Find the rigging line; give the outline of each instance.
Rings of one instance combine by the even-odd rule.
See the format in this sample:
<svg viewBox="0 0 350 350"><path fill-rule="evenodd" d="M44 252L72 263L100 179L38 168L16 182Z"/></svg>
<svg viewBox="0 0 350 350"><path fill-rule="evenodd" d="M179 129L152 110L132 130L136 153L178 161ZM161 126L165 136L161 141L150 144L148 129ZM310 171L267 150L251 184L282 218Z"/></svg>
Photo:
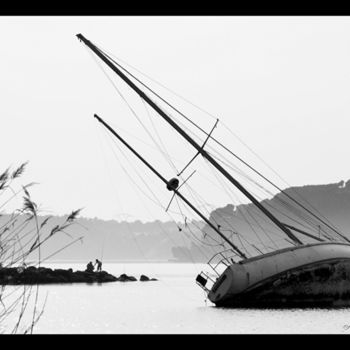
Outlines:
<svg viewBox="0 0 350 350"><path fill-rule="evenodd" d="M144 100L140 97L141 100L147 113L149 119L152 125L154 131L157 137L159 142L161 145L163 149L165 154L166 154L168 159L176 174L178 173L178 171L175 165L172 161L168 151L163 142L155 126L152 118L151 117L150 113Z"/></svg>
<svg viewBox="0 0 350 350"><path fill-rule="evenodd" d="M180 187L183 185L187 185L185 187L191 197L197 206L198 207L203 207L204 209L204 210L209 217L210 213L206 208L204 204L205 204L205 202L203 198L187 183L187 179L188 179L192 176L193 172L185 181L184 180ZM203 204L201 205L196 197L196 196L200 198L201 199ZM203 174L202 176L204 177Z"/></svg>
<svg viewBox="0 0 350 350"><path fill-rule="evenodd" d="M275 210L281 214L281 215L286 217L292 221L297 223L303 227L305 228L309 228L301 222L280 211L278 208L274 207L267 203L265 203L267 206ZM254 213L257 215L264 221L268 223L266 219L260 215L258 214L260 213ZM309 225L310 227L314 227L310 224Z"/></svg>
<svg viewBox="0 0 350 350"><path fill-rule="evenodd" d="M188 254L188 256L192 261L194 263L193 257L192 256L190 252L190 251L189 249L187 253L187 251L185 248L186 253L187 256ZM175 195L175 199L177 203L181 214L184 220L185 217L182 212L177 199ZM184 230L178 226L178 228L180 232L184 232ZM183 241L184 245L186 248L186 245L184 241L184 239ZM182 237L183 240L183 237L184 236L180 236Z"/></svg>
<svg viewBox="0 0 350 350"><path fill-rule="evenodd" d="M202 245L204 245L208 247L212 250L213 253L216 253L216 250L215 252L214 247L222 246L222 244L220 242L216 244L211 244L202 240L196 236L196 235L188 226L188 230L190 231L192 237ZM202 232L202 228L201 230L196 224L193 224L198 230ZM208 234L207 234L212 240L216 240Z"/></svg>
<svg viewBox="0 0 350 350"><path fill-rule="evenodd" d="M258 239L258 240L262 246L266 249L268 248L258 233L254 228L254 225L258 227L272 244L276 247L274 248L278 248L274 240L272 240L271 236L260 226L256 220L252 220L254 221L253 223L249 221L244 212L243 208L237 208L237 210L242 217L243 217L243 221L241 218L242 221L246 222L249 226L251 230ZM250 214L246 207L244 207L244 208L250 217L252 217L252 219L254 219ZM238 215L236 218L240 219Z"/></svg>
<svg viewBox="0 0 350 350"><path fill-rule="evenodd" d="M144 129L148 134L152 140L155 145L156 145L163 155L164 156L165 156L164 153L161 149L157 144L155 140L151 134L149 132L142 122L135 113L134 114ZM168 160L166 157L165 158L168 162L169 164L170 156ZM180 176L181 180L184 181L182 176ZM124 101L128 104L126 100L125 99L124 97ZM177 173L176 166L175 168L175 169ZM120 91L119 92L121 95ZM142 98L141 100L143 101ZM131 109L131 106L130 107ZM172 162L171 163L172 165Z"/></svg>
<svg viewBox="0 0 350 350"><path fill-rule="evenodd" d="M206 260L207 261L211 258L206 254L204 249L199 245L195 243L192 243L198 248L202 255ZM202 242L196 237L192 231L192 230L189 225L187 228L190 232L191 236L195 238L198 242L202 244ZM212 248L211 248L212 250L214 249Z"/></svg>
<svg viewBox="0 0 350 350"><path fill-rule="evenodd" d="M292 206L288 203L283 201L281 204L285 207L297 217L298 217L302 220L310 227L311 227L311 230L316 230L317 226L319 226L311 217L303 215L303 213L299 212L298 212L297 208L296 208ZM307 226L301 222L281 211L280 210L279 208L275 207L274 206L274 210L278 211L282 215L295 222L302 226L302 227L307 228ZM266 204L270 207L273 207L269 204Z"/></svg>
<svg viewBox="0 0 350 350"><path fill-rule="evenodd" d="M235 235L236 235L238 239L239 240L241 245L246 252L247 254L247 256L251 256L250 252L247 249L243 243L241 237L243 237L244 236L240 234L237 230L228 229L224 228L226 229L221 229L221 232L226 231L232 232L231 233L230 239L232 239L234 234ZM249 244L248 242L248 246L251 246L250 242Z"/></svg>
<svg viewBox="0 0 350 350"><path fill-rule="evenodd" d="M177 109L159 95L127 70L117 62L114 60L105 52L99 49L102 53L106 55L109 59L130 76L140 83L143 86L161 100L174 110L176 112L183 117L198 129L208 136L210 135L205 131L205 130L201 128ZM247 166L253 170L254 172L258 172L257 171L230 150L224 146L213 137L211 138L227 151L233 155ZM228 127L224 124L225 127L235 136L236 136ZM214 118L218 119L217 118L203 110L203 111ZM243 144L249 149L248 146L245 145L241 139L237 137L242 143ZM201 110L202 110L199 106L195 106ZM191 104L193 104L189 101L186 101ZM266 177L265 180L269 181ZM258 173L261 177L262 175ZM153 79L149 77L151 80ZM187 99L182 98L185 100Z"/></svg>
<svg viewBox="0 0 350 350"><path fill-rule="evenodd" d="M274 193L273 193L257 182L250 176L242 171L238 166L231 162L225 157L217 151L217 150L210 146L207 147L211 150L211 155L220 162L228 167L242 177L254 184L263 191L267 193L269 195L274 195Z"/></svg>
<svg viewBox="0 0 350 350"><path fill-rule="evenodd" d="M203 197L189 185L185 184L187 185L185 187L191 197L195 203L198 208L202 208L206 215L209 217L211 213L209 211L206 207L206 202L205 202ZM217 224L217 222L213 221Z"/></svg>
<svg viewBox="0 0 350 350"><path fill-rule="evenodd" d="M145 145L153 149L154 150L156 150L159 149L147 143L141 139L137 137L128 131L118 126L120 130L121 130ZM203 174L197 170L195 170L198 175L199 175L208 181L216 187L219 188L218 186L207 177ZM180 160L171 156L168 154L167 154L170 160L175 160L179 162L180 162ZM110 123L110 125L115 126L115 124L114 123ZM186 180L182 183L181 187L183 185ZM174 169L176 172L178 171L174 168ZM182 177L179 178L183 179Z"/></svg>
<svg viewBox="0 0 350 350"><path fill-rule="evenodd" d="M158 227L160 228L163 233L164 234L168 237L173 244L173 246L177 246L177 244L171 237L169 233L165 230L164 230L162 226L157 222ZM179 227L175 220L174 219L169 213L168 215L170 218L174 223L177 227ZM157 200L160 203L159 201L153 192L153 191L150 190L152 194ZM118 148L120 152L122 152L118 144L117 146ZM142 200L144 207L148 208L144 203ZM193 260L191 256L188 257L192 260ZM149 211L147 208L147 212L149 212ZM138 188L140 187L138 186L137 186ZM135 172L135 169L134 170ZM183 240L183 237L182 238Z"/></svg>
<svg viewBox="0 0 350 350"><path fill-rule="evenodd" d="M107 160L103 151L102 150L102 144L100 136L100 134L98 134L100 143L101 149L103 155L104 163L105 161L105 166L108 170L109 177L110 179L110 183L114 185L111 186L115 187L116 193L118 193L117 188L117 186L115 186L115 182L113 180L112 182L111 170L108 164ZM102 247L101 260L103 259L104 249L105 242L107 238L107 236L105 236L104 242ZM122 207L118 196L116 196L119 206ZM127 221L127 226L130 234L131 229L130 231L129 223ZM97 131L102 131L102 130L95 128L93 129ZM108 236L109 239L110 237L111 231ZM143 252L141 251L140 251L142 256ZM124 212L123 208L122 209Z"/></svg>
<svg viewBox="0 0 350 350"><path fill-rule="evenodd" d="M100 63L98 61L98 65L119 94L133 114L152 140L155 145L156 145L157 149L161 152L168 163L170 162L177 174L179 172L178 171L174 164L171 160L171 158L167 152L166 153L158 146L153 137L149 132L135 112L120 91L116 85L110 78L102 67ZM146 108L147 113L152 124L155 130L159 140L166 152L166 149L158 134L156 130L153 122L150 116L148 109ZM145 107L145 102L140 96L140 98L143 103ZM190 131L190 130L181 123L178 124L182 124L184 128ZM198 136L194 134L191 132L192 135ZM94 59L96 60L95 56Z"/></svg>
<svg viewBox="0 0 350 350"><path fill-rule="evenodd" d="M329 224L334 226L335 227L333 223L321 213L313 206L301 195L285 180L270 166L254 151L237 136L232 131L226 124L222 122L223 126L235 137L247 148L267 167L278 177L292 190L295 195L305 201L314 211L318 213L318 215L328 222ZM305 210L305 208L297 201L286 193L280 187L275 184L271 182L266 178L265 180L267 181L287 197L295 202L299 205Z"/></svg>
<svg viewBox="0 0 350 350"><path fill-rule="evenodd" d="M249 216L252 217L252 218L264 233L269 237L271 237L270 236L254 217L250 212L248 208L249 208L249 206L245 208ZM259 214L261 213L256 212L255 215L257 216L266 223L274 229L276 229L270 225L270 222L263 216ZM280 211L270 205L269 206L266 202L265 204L271 208L275 209L275 210L280 212ZM278 238L279 237L279 233L277 233L273 230L271 233L277 234ZM295 221L301 225L304 226L303 224L295 220L293 221ZM287 215L282 212L281 213L282 215L288 217Z"/></svg>
<svg viewBox="0 0 350 350"><path fill-rule="evenodd" d="M298 208L289 203L285 200L272 193L263 187L261 187L258 183L259 188L264 189L265 192L266 190L266 193L272 196L273 196L276 201L284 205L282 206L288 207L290 211L294 211L294 213L295 215L309 223L311 226L314 225L318 225L314 219L312 220L310 217L305 215L307 213L304 213ZM310 218L309 220L306 218Z"/></svg>
<svg viewBox="0 0 350 350"><path fill-rule="evenodd" d="M262 246L266 249L268 249L267 248L264 242L253 226L255 225L256 227L256 224L250 222L245 215L243 210L242 209L237 207L237 210L239 213L243 218L243 219L238 216L235 216L235 218L248 224L251 230L258 239L258 240ZM267 238L271 240L271 238L264 232L267 237ZM244 237L243 234L242 237Z"/></svg>
<svg viewBox="0 0 350 350"><path fill-rule="evenodd" d="M179 204L177 197L175 197L175 201L176 199L177 204L182 216L184 217L182 218L186 218L186 217L183 213ZM222 245L222 243L221 243L215 239L210 236L210 239L211 237L214 241L218 243L218 245Z"/></svg>
<svg viewBox="0 0 350 350"><path fill-rule="evenodd" d="M304 206L286 193L283 192L278 186L268 179L258 171L251 166L241 158L235 154L225 146L219 142L215 138L211 138L227 151L238 159L244 164L276 188L281 192L292 200L297 204L303 208L303 209L308 211L319 220L325 224L319 217L310 211ZM106 55L109 59L122 69L128 74L140 83L164 102L182 116L188 121L199 129L207 135L209 135L206 132L188 118L169 103L161 97L127 70L117 62L113 60L110 56L98 48L102 53ZM244 145L256 156L260 159L260 157L254 152L224 124L224 126L228 129L231 134L239 139L242 143ZM333 228L336 227L332 224L334 227L332 228L330 225L329 227L333 230L339 235L348 241L349 240ZM263 161L273 172L283 180L276 172ZM324 218L326 220L330 222L328 219ZM309 203L308 204L315 210Z"/></svg>
<svg viewBox="0 0 350 350"><path fill-rule="evenodd" d="M249 221L244 212L243 208L238 208L237 210L243 218L248 224L251 229L255 235L258 239L262 246L266 249L267 249L267 247L264 242L260 236L254 228L254 225L258 227L272 244L277 248L278 248L274 240L272 240L271 236L263 229L261 225L260 226L256 220L252 223ZM252 217L246 207L244 207L244 208L250 217Z"/></svg>
<svg viewBox="0 0 350 350"><path fill-rule="evenodd" d="M233 226L234 225L223 216L219 213L221 212L216 212L215 215L219 217L222 221L230 227L231 228L227 231L234 232L237 234L239 234L237 229ZM249 256L249 254L245 246L244 246L241 241L241 244L248 254ZM238 236L239 240L241 239ZM251 226L249 223L249 222L247 223ZM221 225L217 225L220 226L221 228ZM255 232L254 229L253 231Z"/></svg>
<svg viewBox="0 0 350 350"><path fill-rule="evenodd" d="M275 249L279 249L278 245L276 243L276 239L272 239L271 235L270 235L252 214L250 213L249 208L245 207L237 209L249 225L257 237L258 237L261 244L266 250L268 246L264 243L264 241L260 239L260 236L253 228L254 225L258 227L269 241L275 246ZM244 209L246 213L253 221L253 223L250 222L244 213ZM270 233L273 234L277 235L280 239L280 235L273 231ZM262 219L266 222L265 218L264 218L259 215L260 219Z"/></svg>
<svg viewBox="0 0 350 350"><path fill-rule="evenodd" d="M288 225L287 223L286 226L292 229L294 229L294 231L301 233L302 233L302 234L314 239L319 240L317 237L316 235L315 238L311 235L310 235L304 231L299 231L298 229L294 228L293 227Z"/></svg>
<svg viewBox="0 0 350 350"><path fill-rule="evenodd" d="M198 127L198 125L194 123L188 118L179 111L151 89L117 62L112 59L108 54L107 56L108 58L122 69L128 74L140 83L146 88L153 93L170 107L182 116L188 121L190 122L200 130L206 134L208 137L208 135L205 131ZM211 138L215 141L222 147L228 151L252 170L262 177L281 192L283 191L277 186L269 180L266 178L242 159L236 155L230 150L224 146L220 143L218 143L213 137ZM250 148L236 135L224 124L225 128L234 136L246 147L268 167L278 176L283 180L269 165L265 162ZM208 113L197 106L195 106L204 112L208 114ZM189 101L186 101L191 104L193 104ZM215 118L213 115L209 114L211 116ZM153 79L149 77L151 80ZM102 50L101 51L104 53Z"/></svg>
<svg viewBox="0 0 350 350"><path fill-rule="evenodd" d="M296 207L291 206L291 204L289 204L281 198L275 198L282 203L286 203L283 205L286 207L294 208L289 210L293 211L296 216L300 218L306 222L312 227L317 225L316 222L311 220L311 218L308 219L308 217ZM258 187L269 195L276 197L273 193L269 191L244 173L236 167L231 167L232 163L227 164L219 158L217 156L216 158L242 176L247 179ZM217 153L217 151L211 147L209 146L210 149L213 149L214 152ZM219 156L223 157L227 162L227 159L221 155ZM299 222L298 222L301 226L303 224ZM318 216L316 218L319 220ZM297 204L300 206L298 203Z"/></svg>
<svg viewBox="0 0 350 350"><path fill-rule="evenodd" d="M172 90L148 75L144 73L135 67L131 65L125 61L104 49L103 50L99 50L104 53L108 58L122 69L128 74L138 81L142 84L142 82L140 81L134 76L125 68L119 64L119 63L112 59L112 57L116 58L117 59L133 69L139 73L162 87L170 92L199 110L211 117L216 119L217 117L187 99L176 92ZM144 85L147 89L155 94L157 94L148 87L145 83ZM163 102L167 102L165 99ZM175 106L171 108L175 109ZM162 99L160 96L158 98Z"/></svg>
<svg viewBox="0 0 350 350"><path fill-rule="evenodd" d="M251 254L247 249L243 243L242 238L241 240L241 235L237 232L236 236L237 236L241 244L241 245L246 252L247 254L247 256L251 256ZM250 246L251 246L250 242L249 245Z"/></svg>
<svg viewBox="0 0 350 350"><path fill-rule="evenodd" d="M179 191L181 187L193 176L196 171L193 171L184 181L178 188ZM166 209L166 211L168 210L176 194L174 192L173 194Z"/></svg>
<svg viewBox="0 0 350 350"><path fill-rule="evenodd" d="M319 221L320 221L328 227L339 235L340 233L336 231L335 230L335 225L331 223L328 219L321 214L318 210L309 203L306 199L301 196L298 196L301 198L314 210L319 213L321 217L323 216L323 218L329 222L334 227L331 227L317 216L301 204L302 203L296 202L296 201L293 197L289 196L286 192L279 188L277 188L281 191L280 193L285 196L291 200L306 211L307 211L309 215L311 215L317 219ZM300 211L299 210L300 215L299 217L303 217L306 221L305 216L302 216L302 212ZM266 192L272 194L271 192L267 191L267 189L265 189ZM282 201L282 199L278 198L276 199ZM298 210L296 207L292 207L296 210ZM314 225L316 225L316 222L314 222ZM293 191L296 193L296 192L294 189ZM260 187L258 184L257 185Z"/></svg>
<svg viewBox="0 0 350 350"><path fill-rule="evenodd" d="M136 136L127 130L119 126L118 127L118 128L129 136L140 142L146 146L147 146L152 149L155 150L159 151L159 148L146 142L140 138ZM169 155L169 157L171 160L175 160L179 162L180 162L180 160ZM110 126L111 125L115 127L116 123L115 125L113 122L110 122Z"/></svg>
<svg viewBox="0 0 350 350"><path fill-rule="evenodd" d="M203 207L207 215L210 216L211 212L208 210L207 209L205 205L208 204L200 194L186 182L185 182L180 186L185 185L187 185L185 187L189 193L189 194L196 203L197 206L199 207ZM202 174L200 175L210 182L216 187L219 189L221 188L218 186L207 177ZM200 201L201 200L203 204L200 204L199 199ZM215 208L214 204L213 206L212 204L211 206ZM198 196L199 200L197 199Z"/></svg>
<svg viewBox="0 0 350 350"><path fill-rule="evenodd" d="M251 214L249 210L249 207L245 207L246 211L246 212L256 224L265 234L273 244L277 250L278 248L278 247L274 240L273 241L271 237L268 233L260 224L256 219L254 216L254 215Z"/></svg>
<svg viewBox="0 0 350 350"><path fill-rule="evenodd" d="M182 129L158 106L136 85L89 41L80 34L76 36L82 41L98 56L128 85L138 94L143 97L152 108L157 111L160 116L170 125L186 140L196 149L200 151L200 146ZM261 210L268 217L289 237L299 245L303 243L298 238L264 207L235 179L230 174L230 173L209 155L206 151L202 150L201 154L206 158L235 186ZM167 185L167 180L162 176L133 149L123 140L100 118L95 113L95 117L102 123L123 143ZM204 219L203 215L185 198L179 193L178 194L182 200L186 202L190 207ZM244 253L240 252L242 257L245 258ZM239 252L239 248L235 250ZM221 235L218 230L217 233ZM234 245L229 242L234 247Z"/></svg>
<svg viewBox="0 0 350 350"><path fill-rule="evenodd" d="M290 211L294 211L294 214L306 222L312 227L317 224L315 223L317 222L308 220L306 216L297 208L292 206L282 199L280 198L275 198L282 203L286 203L285 204L284 206L288 206L294 210L290 209ZM257 183L248 176L245 174L234 168L220 159L216 157L216 159L224 164L245 178L252 182L267 193L271 195L273 195L272 193ZM273 206L269 204L270 207L274 208ZM286 215L288 214L284 214L282 215ZM302 225L300 222L298 223Z"/></svg>
<svg viewBox="0 0 350 350"><path fill-rule="evenodd" d="M177 174L178 171L175 166L170 157L169 154L164 154L163 150L158 145L153 137L149 132L128 102L127 101L118 88L110 78L105 71L99 62L97 62L99 66L108 79L114 87L120 96L124 101L133 114L146 132L152 140L158 150L163 156L168 163L170 162L171 164L174 168ZM145 104L145 103L141 97L141 101ZM146 110L148 114L149 114L147 108ZM96 62L96 58L94 56L94 58ZM150 121L151 120L152 120L150 117L149 115ZM182 176L180 178L183 180ZM163 146L165 149L164 145Z"/></svg>
<svg viewBox="0 0 350 350"><path fill-rule="evenodd" d="M203 150L210 137L214 130L217 126L219 119L217 119L215 124L213 128L211 130L209 134L202 145L201 148ZM195 155L187 164L181 171L181 172L176 175L179 176L180 176L192 162L196 159L199 154L200 156L200 151L197 151L197 153Z"/></svg>
<svg viewBox="0 0 350 350"><path fill-rule="evenodd" d="M261 185L252 178L252 177L245 173L239 168L235 165L229 161L221 154L219 154L219 152L213 148L209 146L208 148L211 150L210 154L219 162L225 165L233 171L244 179L248 181L258 187L261 191L265 192L269 195L274 195L274 194Z"/></svg>
<svg viewBox="0 0 350 350"><path fill-rule="evenodd" d="M165 209L148 185L135 169L131 164L127 157L125 155L122 151L119 146L109 133L108 132L108 136L110 139L115 145L126 160L133 169L136 174L143 183L148 189L151 193L153 195L154 199L153 199L142 190L141 188L130 175L129 173L122 164L119 160L118 156L114 152L113 148L111 148L114 155L116 159L117 159L120 166L123 170L124 172L139 190L151 201L158 206L159 206L163 209Z"/></svg>
<svg viewBox="0 0 350 350"><path fill-rule="evenodd" d="M147 196L146 197L156 204L158 204L162 207L161 203L153 192L147 185L148 184L143 181L143 182L148 188L154 197L156 201L153 200L141 190L137 183L132 179L130 175L122 165L120 164L123 170L128 176L130 179L143 194ZM120 152L124 157L127 161L127 158L121 150L121 149L114 139L112 139L115 143L117 147ZM138 175L141 180L143 180L143 179L138 173L133 166L131 166L136 174ZM176 222L172 219L176 225L177 226ZM117 157L115 153L113 152L116 157ZM136 191L134 192L138 195ZM130 163L129 161L129 165L131 165ZM171 217L171 215L168 216Z"/></svg>
<svg viewBox="0 0 350 350"><path fill-rule="evenodd" d="M308 214L300 211L300 209L287 202L287 201L281 198L274 194L273 199L283 207L292 213L297 217L312 227L313 227L317 225L315 220L311 218ZM279 212L283 215L295 221L296 220L289 217L286 213L282 212L280 208L269 203L265 203L271 208L275 208L274 209ZM301 225L305 226L300 222L296 221L297 222Z"/></svg>
<svg viewBox="0 0 350 350"><path fill-rule="evenodd" d="M305 224L307 224L311 227L315 227L313 226L317 224L316 223L310 216L306 215L297 208L290 203L287 202L281 198L275 196L272 198L276 201L276 205L274 205L267 201L266 204L267 205L277 211L281 214L289 218L289 219L299 223L300 225L305 226ZM304 221L304 225L302 222L298 222L294 217L294 219L287 214L282 211L277 205L278 203L285 209L292 214L293 214L298 218Z"/></svg>
<svg viewBox="0 0 350 350"><path fill-rule="evenodd" d="M283 207L296 216L296 218L293 218L281 210L277 205L272 205L269 200L265 202L265 205L273 209L282 215L297 223L302 226L306 228L305 224L309 225L312 229L316 224L312 219L301 212L297 208L293 206L289 203L282 199L275 196L273 198ZM305 222L304 223L297 220L295 219L298 218ZM261 201L265 199L259 198ZM258 198L259 196L255 194Z"/></svg>
<svg viewBox="0 0 350 350"><path fill-rule="evenodd" d="M222 187L233 203L236 201L238 201L236 196L232 188L227 186L227 184L220 178L218 174L216 174L210 166L209 166L206 161L205 163L209 169L213 174L216 178L219 183L220 183ZM263 246L265 246L259 235L255 230L249 220L247 219L242 210L241 211L239 207L240 212L242 215L245 222L249 225L251 229ZM271 241L271 239L268 234L267 236ZM234 198L233 199L231 195L233 195Z"/></svg>
<svg viewBox="0 0 350 350"><path fill-rule="evenodd" d="M188 249L188 255L192 261L193 264L195 264L195 262L191 253L190 249ZM180 207L177 197L175 195L175 199L179 208L180 211L183 217L186 218L183 214ZM183 240L184 246L186 247L185 240L184 242L183 236L181 236ZM184 250L187 251L186 249ZM182 230L181 231L182 233Z"/></svg>
<svg viewBox="0 0 350 350"><path fill-rule="evenodd" d="M301 233L309 237L313 238L313 237L304 232L304 234L303 231L297 231L299 230L294 228L294 231L300 232ZM285 225L287 226L290 228L293 228L291 226L289 227L288 224ZM317 237L316 238L318 241ZM264 219L263 217L262 219Z"/></svg>
<svg viewBox="0 0 350 350"><path fill-rule="evenodd" d="M221 248L223 243L218 241L213 237L210 234L210 233L204 231L206 227L200 228L195 224L193 224L196 228L202 232L203 236L203 240L199 238L196 236L198 241L199 241L203 244L207 246L212 248L220 246L221 246ZM216 243L217 244L213 244L205 241L205 239L208 237Z"/></svg>
<svg viewBox="0 0 350 350"><path fill-rule="evenodd" d="M137 171L134 166L131 165L126 156L122 153L124 157L132 168L136 174L143 183L148 189L151 193L153 195L154 199L150 198L150 196L143 191L139 185L137 183L130 175L128 171L119 163L123 171L130 179L140 192L152 202L156 205L164 209L163 206L159 200L155 195L148 185L143 179L143 178ZM115 140L111 138L112 142L116 143L115 144L118 148L120 152L122 152ZM114 155L117 160L119 161L118 157L115 153L113 149L111 148ZM168 216L172 218L168 210ZM175 222L174 218L172 220Z"/></svg>
<svg viewBox="0 0 350 350"><path fill-rule="evenodd" d="M129 164L133 169L136 174L141 180L151 193L155 199L156 200L152 200L140 187L132 178L125 168L120 164L124 172L130 179L139 190L141 192L150 200L157 205L163 209L163 205L162 205L157 197L144 180L142 176L141 177L135 168L130 162L121 150L119 144L117 144L115 139L112 139L111 135L109 135L111 139L115 144L119 150L121 154L122 154ZM174 218L170 214L168 210L167 214L176 225L177 227L178 225ZM112 150L115 156L118 160L118 158L113 149Z"/></svg>
<svg viewBox="0 0 350 350"><path fill-rule="evenodd" d="M254 179L253 182L254 184L258 185L259 189L261 190L261 189L265 191L268 194L272 195L276 200L276 201L280 202L286 206L289 204L287 202L286 202L282 199L276 196L258 184L254 182ZM306 221L307 221L306 217L299 211L299 215L298 212L298 208L296 208L292 206L290 204L288 205L296 211L296 215L305 220ZM244 174L241 174L243 177L251 181L251 179ZM269 204L270 207L274 208L275 207L271 205L273 204ZM260 197L256 194L255 192L255 196ZM229 164L228 167L230 167L231 168ZM221 161L220 159L217 160ZM237 170L233 169L234 170L236 171ZM283 215L288 215L286 214L285 214ZM281 210L280 212L282 213Z"/></svg>
<svg viewBox="0 0 350 350"><path fill-rule="evenodd" d="M310 228L311 226L311 230L315 230L317 225L317 229L318 227L317 222L309 216L308 216L301 212L295 207L289 203L284 200L277 198L276 198L279 203L288 210L298 218L305 222L304 223L299 221L294 218L290 217L290 216L283 212L282 212L280 208L274 206L268 202L264 203L269 207L272 208L278 212L282 215L297 223L305 228L307 228L306 223Z"/></svg>
<svg viewBox="0 0 350 350"><path fill-rule="evenodd" d="M98 61L97 60L95 56L93 56L96 62L104 74L110 82L129 109L134 116L147 134L149 136L156 147L160 152L169 164L169 160L166 156L163 151L156 142L151 134L142 122L135 111L128 102L117 86L112 79L111 79L102 66L102 64ZM92 55L91 51L90 54Z"/></svg>
<svg viewBox="0 0 350 350"><path fill-rule="evenodd" d="M147 143L146 143L142 140L136 137L135 136L124 129L121 128L121 130L122 130L130 135L139 141L148 146L152 148L152 149L156 149L157 148L153 147ZM198 173L199 175L207 180L212 183L215 187L219 188L218 186L207 177L202 174L202 173L197 171L197 175ZM179 161L179 160L172 157L169 156L171 155L168 155L170 159L174 159L178 161ZM113 123L112 124L113 126Z"/></svg>

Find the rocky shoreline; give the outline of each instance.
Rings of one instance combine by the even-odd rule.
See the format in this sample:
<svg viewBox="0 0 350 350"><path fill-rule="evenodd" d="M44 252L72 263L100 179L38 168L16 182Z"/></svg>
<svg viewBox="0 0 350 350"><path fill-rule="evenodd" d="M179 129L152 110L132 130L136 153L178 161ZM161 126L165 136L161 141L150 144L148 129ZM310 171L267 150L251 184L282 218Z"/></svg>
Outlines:
<svg viewBox="0 0 350 350"><path fill-rule="evenodd" d="M78 271L74 271L71 269L54 269L42 267L37 267L32 266L25 268L18 268L14 267L10 268L0 268L0 285L12 285L39 284L84 283L95 283L118 282L129 282L138 281L136 277L123 274L117 277L104 271L96 272ZM157 281L157 279L148 277L144 275L141 275L139 281L143 282L152 281Z"/></svg>

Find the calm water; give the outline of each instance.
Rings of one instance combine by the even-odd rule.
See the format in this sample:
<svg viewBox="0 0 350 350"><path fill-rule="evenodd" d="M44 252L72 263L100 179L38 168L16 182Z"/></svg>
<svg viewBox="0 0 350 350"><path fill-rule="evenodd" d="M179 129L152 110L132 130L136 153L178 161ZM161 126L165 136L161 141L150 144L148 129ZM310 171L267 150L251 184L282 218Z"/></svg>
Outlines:
<svg viewBox="0 0 350 350"><path fill-rule="evenodd" d="M307 310L273 310L219 309L209 302L205 302L204 292L196 285L194 280L197 274L202 268L207 269L204 265L182 264L104 264L103 268L107 271L118 276L123 272L138 278L142 274L158 278L158 282L133 282L125 283L117 282L98 285L78 284L41 286L39 298L42 303L47 295L47 302L43 314L35 328L33 333L236 333L350 333L350 309L330 310L311 309ZM52 264L47 266L58 268L84 269L84 264Z"/></svg>

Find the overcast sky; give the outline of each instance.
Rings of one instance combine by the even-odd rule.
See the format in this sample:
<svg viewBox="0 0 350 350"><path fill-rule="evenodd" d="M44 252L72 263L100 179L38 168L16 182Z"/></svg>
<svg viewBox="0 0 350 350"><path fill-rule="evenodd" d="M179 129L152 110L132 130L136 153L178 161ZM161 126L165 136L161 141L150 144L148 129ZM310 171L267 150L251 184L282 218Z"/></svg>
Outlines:
<svg viewBox="0 0 350 350"><path fill-rule="evenodd" d="M173 17L0 17L1 53L0 57L1 137L1 169L30 160L23 182L37 181L41 184L32 189L33 197L47 213L64 214L75 208L84 207L83 216L110 219L121 219L121 212L142 220L166 219L159 209L148 207L152 215L144 209L148 199L143 196L144 204L140 205L140 198L119 166L127 164L121 159L119 163L104 142L105 135L92 116L96 113L133 136L141 136L131 115L84 45L74 36L79 33L174 90L219 118L218 136L222 125L226 125L282 176L290 185L323 184L350 179L349 145L350 85L350 17ZM211 193L203 189L202 196L218 205L225 205L225 199L218 197L211 201ZM195 119L207 130L214 124L214 118ZM170 151L177 146L178 141L169 139L165 140ZM184 166L195 152L191 149L182 160ZM112 163L118 168L108 168ZM176 175L169 172L164 176Z"/></svg>

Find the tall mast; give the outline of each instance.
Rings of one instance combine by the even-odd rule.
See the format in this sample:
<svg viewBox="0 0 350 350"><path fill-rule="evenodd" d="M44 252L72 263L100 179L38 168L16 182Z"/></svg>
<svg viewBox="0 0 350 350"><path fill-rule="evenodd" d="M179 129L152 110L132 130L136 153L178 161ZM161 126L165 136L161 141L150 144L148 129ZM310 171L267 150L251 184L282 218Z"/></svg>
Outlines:
<svg viewBox="0 0 350 350"><path fill-rule="evenodd" d="M110 126L101 118L95 114L94 117L105 127L121 142L139 159L160 179L168 186L169 182L149 163L134 149ZM246 259L248 257L236 246L224 235L196 208L173 186L169 186L169 188L185 202L194 212L198 215L217 233L239 254L242 258Z"/></svg>
<svg viewBox="0 0 350 350"><path fill-rule="evenodd" d="M77 38L82 41L126 83L145 101L164 119L184 138L206 159L220 172L238 189L257 207L277 226L291 239L297 244L303 244L293 233L268 210L247 190L234 178L194 140L182 129L147 95L137 86L117 67L105 56L103 52L81 34L77 34Z"/></svg>

